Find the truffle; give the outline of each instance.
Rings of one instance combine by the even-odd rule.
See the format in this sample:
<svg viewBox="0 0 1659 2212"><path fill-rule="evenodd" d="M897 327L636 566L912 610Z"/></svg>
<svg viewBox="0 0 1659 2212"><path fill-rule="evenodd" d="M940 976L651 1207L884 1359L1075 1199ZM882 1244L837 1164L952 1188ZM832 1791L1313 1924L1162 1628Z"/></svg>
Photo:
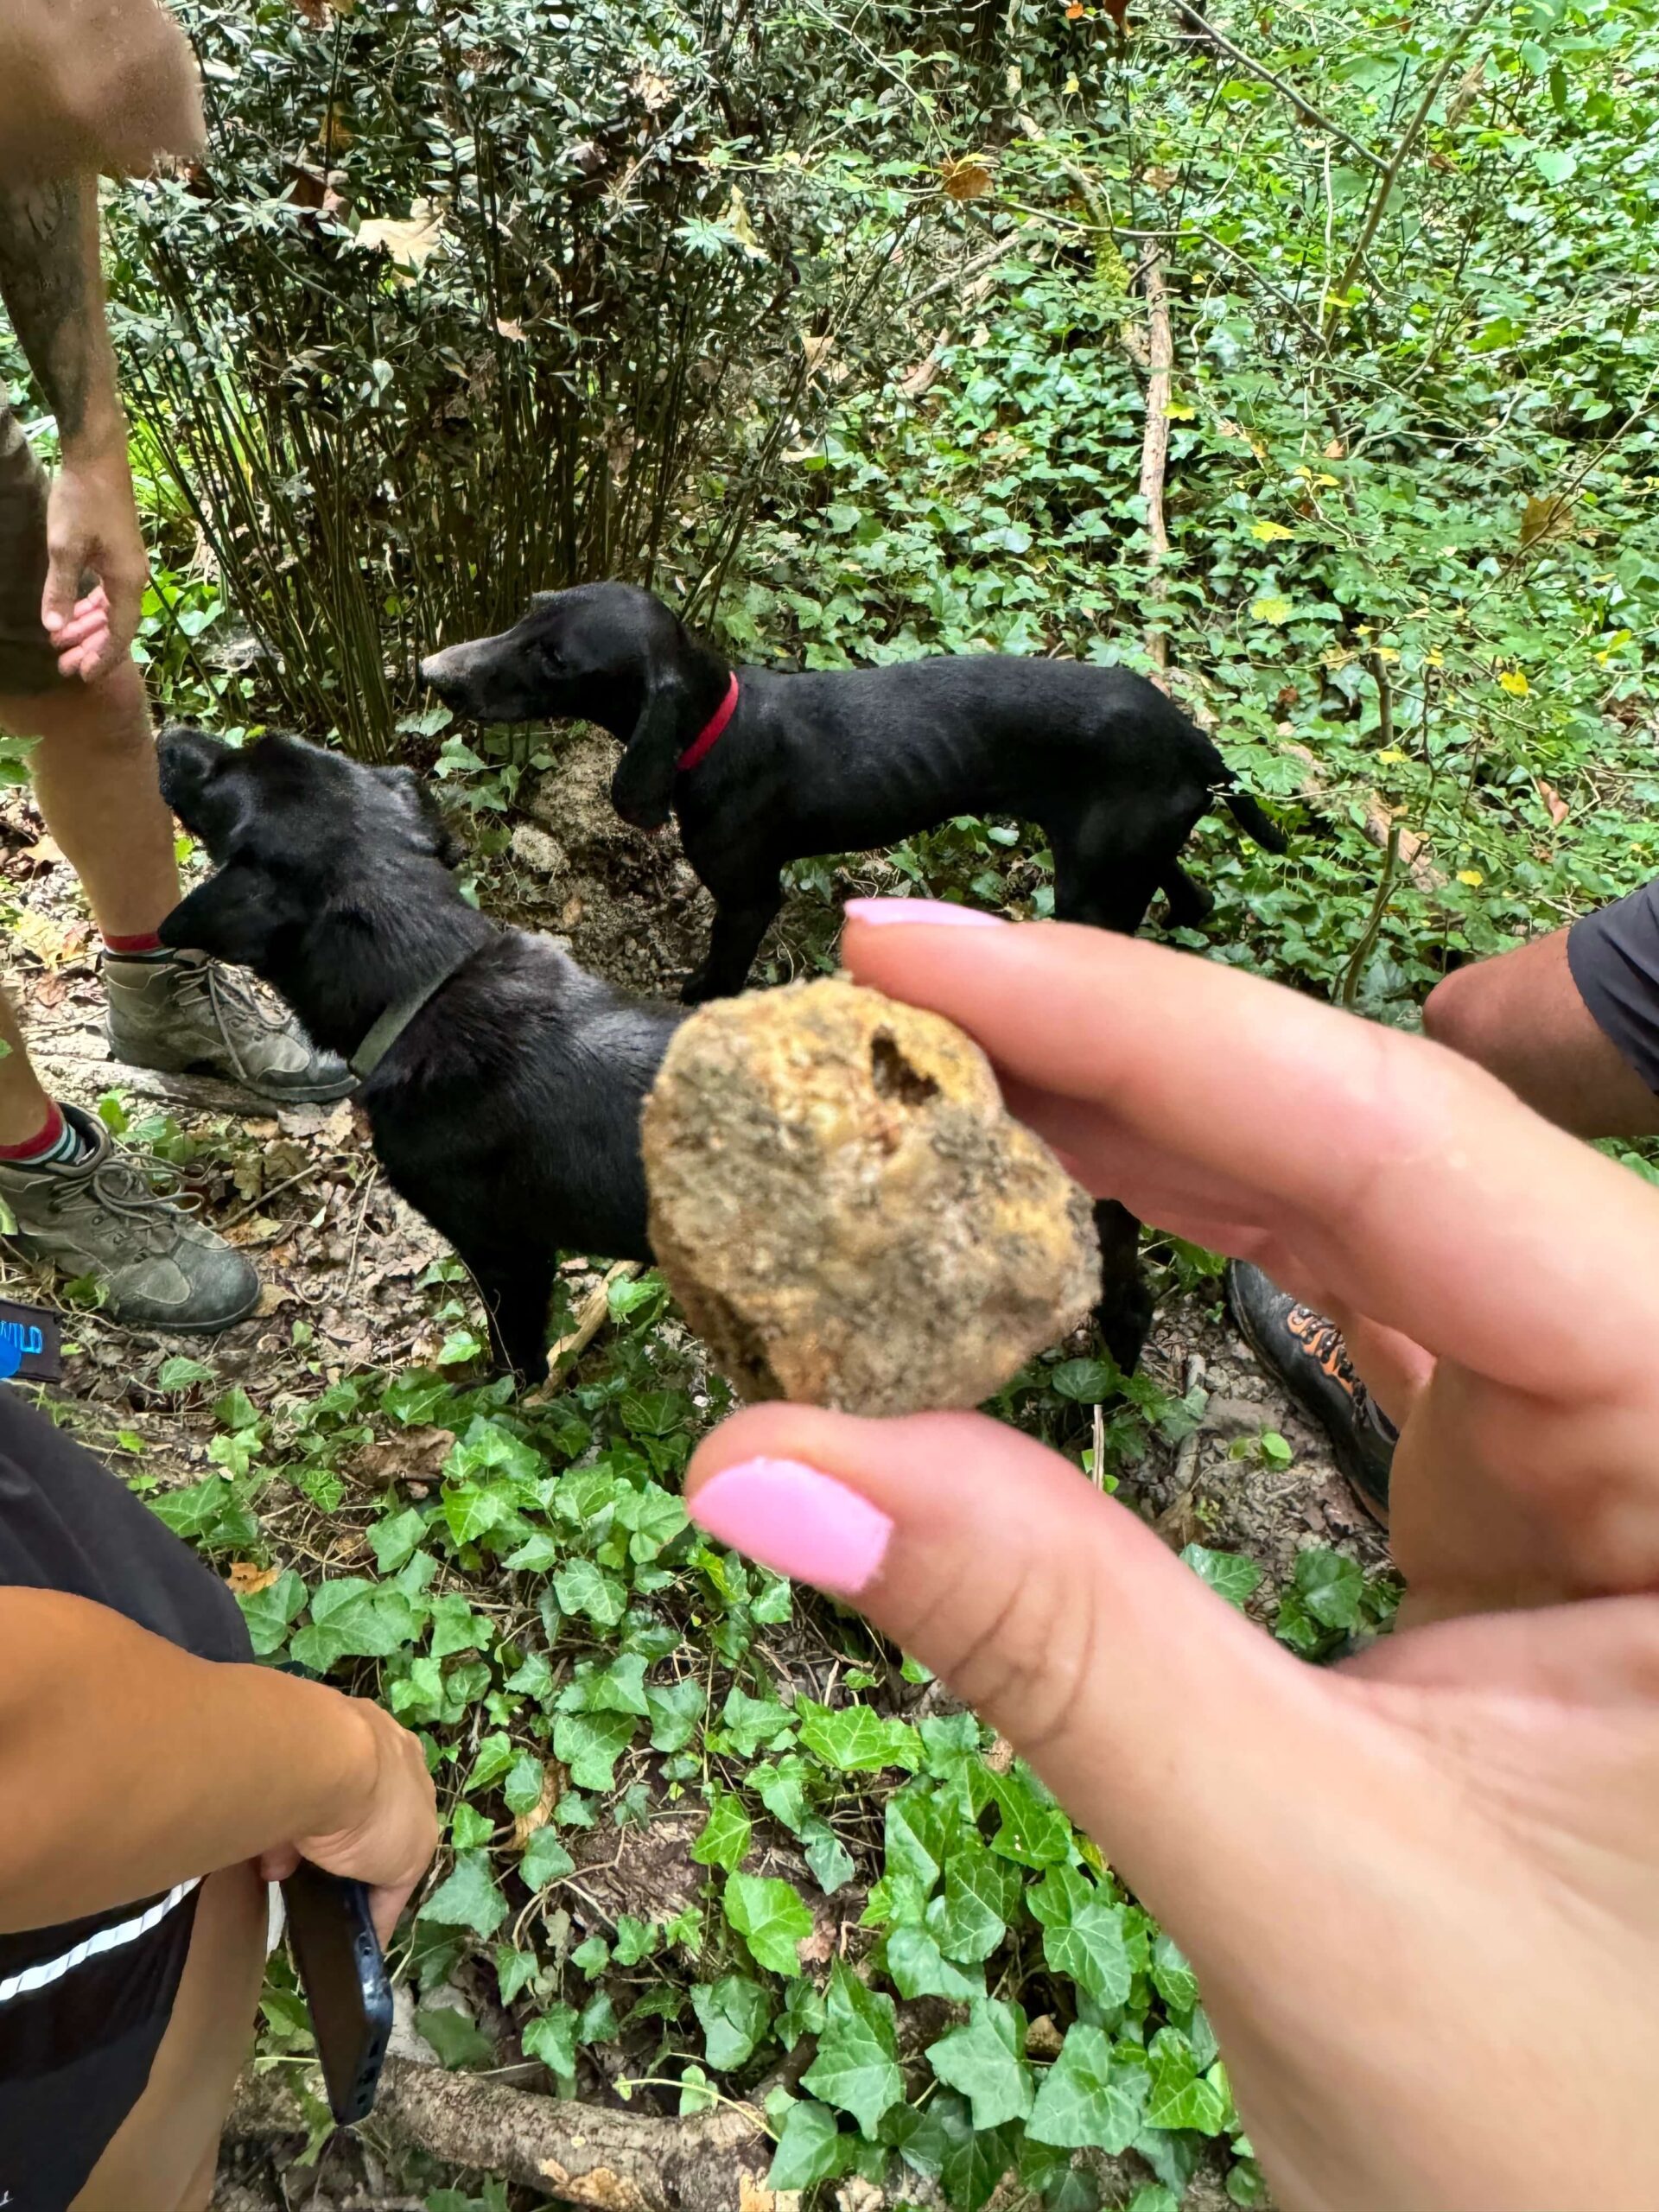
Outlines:
<svg viewBox="0 0 1659 2212"><path fill-rule="evenodd" d="M976 1405L1005 1384L1027 1358L1078 1325L1099 1295L1099 1258L1090 1199L1039 1139L1007 1113L991 1066L977 1046L945 1019L837 978L719 1001L700 1008L677 1031L642 1112L652 1247L671 1288L740 1394L749 1400L788 1397L869 1415Z"/></svg>

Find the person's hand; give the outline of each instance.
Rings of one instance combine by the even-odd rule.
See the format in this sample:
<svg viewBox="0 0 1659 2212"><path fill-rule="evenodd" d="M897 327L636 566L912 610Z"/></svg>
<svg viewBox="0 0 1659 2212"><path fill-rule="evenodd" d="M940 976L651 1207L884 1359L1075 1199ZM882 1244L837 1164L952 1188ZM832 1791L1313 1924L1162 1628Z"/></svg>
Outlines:
<svg viewBox="0 0 1659 2212"><path fill-rule="evenodd" d="M360 1880L370 1887L372 1918L383 1945L390 1942L401 1912L430 1862L439 1839L435 1788L418 1739L372 1700L353 1699L349 1705L367 1732L368 1777L359 1815L347 1826L328 1834L295 1838L289 1845L265 1852L258 1861L262 1879L286 1880L302 1858L327 1872Z"/></svg>
<svg viewBox="0 0 1659 2212"><path fill-rule="evenodd" d="M92 683L108 675L128 657L138 626L148 565L124 442L113 437L91 451L67 451L50 490L47 522L48 569L41 613L63 675Z"/></svg>
<svg viewBox="0 0 1659 2212"><path fill-rule="evenodd" d="M1593 2202L1618 2212L1659 2202L1659 2145L1649 2120L1659 2063L1659 1193L1537 1119L1490 1077L1430 1045L1377 1029L1217 964L1083 929L931 929L918 906L896 928L853 921L843 956L859 979L952 1016L986 1046L1014 1102L1090 1183L1160 1225L1249 1258L1355 1329L1372 1377L1405 1420L1391 1485L1395 1539L1418 1620L1340 1669L1310 1669L1243 1618L1066 1463L1006 1427L964 1414L874 1423L797 1407L751 1408L709 1439L693 1461L687 1502L709 1533L858 1605L1014 1741L1194 1961L1249 2132L1284 2212L1525 2212Z"/></svg>

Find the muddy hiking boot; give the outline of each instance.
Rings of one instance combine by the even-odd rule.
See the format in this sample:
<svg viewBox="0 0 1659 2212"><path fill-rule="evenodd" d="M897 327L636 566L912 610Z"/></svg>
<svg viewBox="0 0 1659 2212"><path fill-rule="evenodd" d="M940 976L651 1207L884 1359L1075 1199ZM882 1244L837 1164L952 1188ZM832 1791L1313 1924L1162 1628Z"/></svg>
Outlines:
<svg viewBox="0 0 1659 2212"><path fill-rule="evenodd" d="M1387 1527L1391 1464L1398 1432L1372 1398L1350 1361L1341 1332L1333 1321L1292 1299L1254 1264L1230 1262L1226 1273L1227 1299L1234 1319L1258 1358L1280 1380L1296 1403L1322 1427L1332 1444L1337 1465L1368 1514Z"/></svg>
<svg viewBox="0 0 1659 2212"><path fill-rule="evenodd" d="M102 1312L113 1321L136 1328L206 1332L224 1328L251 1313L259 1296L258 1275L246 1257L154 1189L140 1162L118 1148L101 1122L71 1104L60 1109L81 1140L83 1149L74 1160L27 1166L0 1161L0 1197L16 1224L9 1240L26 1256L52 1262L70 1276L94 1276L105 1289Z"/></svg>
<svg viewBox="0 0 1659 2212"><path fill-rule="evenodd" d="M207 1073L231 1081L275 1103L322 1103L343 1097L355 1084L343 1061L313 1046L293 1017L268 1015L249 985L199 953L178 952L158 957L105 956L102 965L109 1006L107 1033L113 1057L130 1065L174 1073Z"/></svg>

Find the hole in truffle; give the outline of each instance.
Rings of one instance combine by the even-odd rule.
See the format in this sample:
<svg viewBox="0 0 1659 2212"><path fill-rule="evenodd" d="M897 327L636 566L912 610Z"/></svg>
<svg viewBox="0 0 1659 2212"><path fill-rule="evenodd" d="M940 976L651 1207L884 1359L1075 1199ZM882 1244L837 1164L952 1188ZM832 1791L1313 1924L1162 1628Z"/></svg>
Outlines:
<svg viewBox="0 0 1659 2212"><path fill-rule="evenodd" d="M939 1086L934 1079L914 1068L906 1058L890 1032L880 1030L874 1035L871 1046L872 1077L875 1092L879 1096L894 1098L906 1105L918 1106L938 1095Z"/></svg>

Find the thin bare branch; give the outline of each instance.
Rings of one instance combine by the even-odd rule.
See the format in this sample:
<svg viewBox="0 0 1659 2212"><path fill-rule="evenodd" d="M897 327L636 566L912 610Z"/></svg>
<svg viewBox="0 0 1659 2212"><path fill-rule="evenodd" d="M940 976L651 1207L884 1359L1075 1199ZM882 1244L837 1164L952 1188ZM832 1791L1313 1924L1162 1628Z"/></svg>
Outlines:
<svg viewBox="0 0 1659 2212"><path fill-rule="evenodd" d="M1305 123L1330 135L1376 169L1386 174L1387 165L1382 157L1308 101L1296 88L1281 75L1236 44L1184 1L1179 13L1215 46L1243 67L1279 91Z"/></svg>
<svg viewBox="0 0 1659 2212"><path fill-rule="evenodd" d="M1143 501L1154 574L1153 588L1155 599L1163 595L1162 569L1170 550L1164 507L1170 423L1169 410L1173 357L1173 338L1162 258L1156 245L1147 244L1141 261L1140 277L1147 308L1147 341L1148 380L1146 404L1146 422L1139 489ZM1169 641L1161 621L1149 622L1146 635L1147 648L1159 672L1167 670Z"/></svg>

